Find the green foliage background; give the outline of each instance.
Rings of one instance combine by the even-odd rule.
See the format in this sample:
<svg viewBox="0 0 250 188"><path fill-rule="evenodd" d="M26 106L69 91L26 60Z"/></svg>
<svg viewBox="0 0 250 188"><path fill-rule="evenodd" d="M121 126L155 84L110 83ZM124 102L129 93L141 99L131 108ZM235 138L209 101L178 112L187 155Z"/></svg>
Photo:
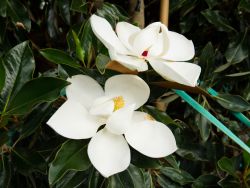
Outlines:
<svg viewBox="0 0 250 188"><path fill-rule="evenodd" d="M107 51L92 33L88 19L91 14L95 13L106 18L113 26L118 21L129 19L127 12L128 5L127 1L106 1L102 3L98 1L72 0L0 0L0 109L1 113L0 126L0 187L7 188L17 187L38 188L48 187L59 188L87 187L92 188L106 187L111 188L145 188L162 187L166 188L185 187L199 188L208 187L250 187L250 155L229 139L206 119L181 100L170 88L179 86L175 84L167 88L153 85L154 81L164 81L151 70L139 74L151 87L151 94L149 102L141 109L152 115L155 119L168 125L175 134L179 149L175 154L159 160L145 157L133 150L131 165L126 171L105 179L96 171L90 163L86 153L87 140L68 140L58 135L46 125L46 121L65 100L62 93L64 87L69 83L65 81L68 76L79 74L87 74L94 78L102 85L108 77L119 73L104 69L109 59ZM249 29L250 25L250 0L170 0L170 25L169 29L183 34L194 42L196 50L196 56L192 61L202 66L202 74L200 78L200 87L194 89L186 88L201 105L212 113L243 140L250 145L250 129L233 117L230 111L239 111L250 117L249 109L250 91L250 61L249 57L250 45ZM159 1L145 1L145 15L147 23L158 21L158 10L160 5ZM213 97L206 92L208 87L212 87L220 93L217 97Z"/></svg>

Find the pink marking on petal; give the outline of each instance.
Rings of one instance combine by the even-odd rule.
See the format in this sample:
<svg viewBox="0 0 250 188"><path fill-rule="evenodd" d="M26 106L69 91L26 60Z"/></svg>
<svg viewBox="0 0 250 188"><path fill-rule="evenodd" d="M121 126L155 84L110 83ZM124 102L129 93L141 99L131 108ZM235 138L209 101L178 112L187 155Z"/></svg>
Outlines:
<svg viewBox="0 0 250 188"><path fill-rule="evenodd" d="M142 54L140 54L144 57L147 57L148 53L148 51L146 49L145 52L144 50Z"/></svg>

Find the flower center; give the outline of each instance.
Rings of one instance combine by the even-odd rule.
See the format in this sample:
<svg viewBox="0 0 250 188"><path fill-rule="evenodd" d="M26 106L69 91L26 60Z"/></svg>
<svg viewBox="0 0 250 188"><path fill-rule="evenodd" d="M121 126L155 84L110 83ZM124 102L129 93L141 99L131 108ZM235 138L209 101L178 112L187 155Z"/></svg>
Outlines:
<svg viewBox="0 0 250 188"><path fill-rule="evenodd" d="M144 57L147 57L148 53L148 51L146 49L145 52L144 50L142 54L140 54Z"/></svg>
<svg viewBox="0 0 250 188"><path fill-rule="evenodd" d="M124 107L125 105L125 104L124 100L122 96L118 96L118 97L113 98L114 106L114 110L113 111L119 110L120 109Z"/></svg>

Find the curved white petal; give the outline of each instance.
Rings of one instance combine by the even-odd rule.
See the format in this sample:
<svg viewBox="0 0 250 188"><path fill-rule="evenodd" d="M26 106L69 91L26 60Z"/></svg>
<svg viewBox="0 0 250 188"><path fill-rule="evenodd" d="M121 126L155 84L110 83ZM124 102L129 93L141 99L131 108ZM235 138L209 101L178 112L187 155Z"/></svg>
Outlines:
<svg viewBox="0 0 250 188"><path fill-rule="evenodd" d="M162 123L158 122L154 120L147 120L147 114L143 112L134 112L134 118L132 119L136 119L129 128L125 134L125 137L128 143L135 149L141 153L145 155L153 158L157 158L164 157L171 154L177 150L177 148L175 138L173 134L169 128L165 125ZM144 121L137 121L143 119L144 116ZM142 116L140 117L135 117L137 116Z"/></svg>
<svg viewBox="0 0 250 188"><path fill-rule="evenodd" d="M134 75L120 74L122 75L117 75L110 78L106 81L105 86L105 95L114 97L121 96L123 97L125 104L126 105L130 105L135 104L135 109L137 109L144 104L145 104L149 97L150 91L150 89L146 82L139 77L135 75Z"/></svg>
<svg viewBox="0 0 250 188"><path fill-rule="evenodd" d="M130 124L131 119L133 114L135 105L131 105L122 108L114 112L107 120L105 128L109 129L108 130L114 134L120 135L125 133L127 129Z"/></svg>
<svg viewBox="0 0 250 188"><path fill-rule="evenodd" d="M165 62L162 60L158 60L150 59L149 62L155 71L167 80L173 81L178 83L193 87L194 87L197 85L197 81L201 72L201 70L200 66L196 65L196 64L184 62Z"/></svg>
<svg viewBox="0 0 250 188"><path fill-rule="evenodd" d="M104 96L102 97L101 97L95 100L93 104L90 109L90 114L95 115L104 116L108 116L113 113L114 107L114 102L111 97Z"/></svg>
<svg viewBox="0 0 250 188"><path fill-rule="evenodd" d="M128 51L118 38L112 27L109 22L105 19L101 17L94 15L93 14L90 18L91 27L94 33L97 37L108 49L112 49L117 51L118 52L123 54L127 54L129 53Z"/></svg>
<svg viewBox="0 0 250 188"><path fill-rule="evenodd" d="M132 51L133 49L132 47L134 35L140 31L141 30L140 28L133 25L129 23L125 22L118 22L116 26L116 29L117 35L120 40L126 47Z"/></svg>
<svg viewBox="0 0 250 188"><path fill-rule="evenodd" d="M191 40L189 40L184 36L175 32L169 31L168 32L168 42L169 44L168 49L164 55L160 58L172 61L186 61L191 59L194 57L195 51L193 43Z"/></svg>
<svg viewBox="0 0 250 188"><path fill-rule="evenodd" d="M67 100L53 115L48 121L47 124L52 128L59 134L65 137L73 139L83 139L90 138L95 135L98 129L102 124L97 117L93 116L90 115L85 108L81 104L76 102L73 100Z"/></svg>
<svg viewBox="0 0 250 188"><path fill-rule="evenodd" d="M143 29L134 36L133 45L133 51L135 51L138 56L140 56L142 55L144 51L148 51L148 50L156 41L158 37L160 29L160 25L158 24L153 24L155 25L150 25Z"/></svg>
<svg viewBox="0 0 250 188"><path fill-rule="evenodd" d="M123 171L129 166L130 162L130 150L128 145L126 141L122 135L116 135L111 133L107 130L105 128L101 130L91 139L91 140L88 146L88 155L93 166L106 178L112 175L120 172Z"/></svg>
<svg viewBox="0 0 250 188"><path fill-rule="evenodd" d="M168 29L165 25L160 23L160 25L161 32L159 34L157 39L153 45L149 48L148 53L148 57L159 57L165 55L168 50L169 45L168 34ZM155 24L159 24L159 23L155 23Z"/></svg>
<svg viewBox="0 0 250 188"><path fill-rule="evenodd" d="M66 94L69 99L74 100L77 102L81 103L83 105L88 109L89 109L95 99L104 95L104 92L102 88L98 83L97 81L90 77L85 75L76 75L69 78L66 80L72 83L68 86L66 88Z"/></svg>
<svg viewBox="0 0 250 188"><path fill-rule="evenodd" d="M145 60L144 59L132 56L125 55L117 53L113 50L109 50L109 54L111 59L117 61L124 66L131 70L138 70L136 71L140 72L148 70L148 66Z"/></svg>

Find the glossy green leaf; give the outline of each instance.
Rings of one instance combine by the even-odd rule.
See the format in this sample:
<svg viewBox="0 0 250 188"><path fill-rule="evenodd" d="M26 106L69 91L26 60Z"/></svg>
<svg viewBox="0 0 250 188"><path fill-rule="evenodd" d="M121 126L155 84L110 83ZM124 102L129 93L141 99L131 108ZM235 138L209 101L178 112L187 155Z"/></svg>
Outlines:
<svg viewBox="0 0 250 188"><path fill-rule="evenodd" d="M198 177L192 185L192 188L211 188L216 187L218 186L217 182L221 179L218 176L207 174L203 175L202 175Z"/></svg>
<svg viewBox="0 0 250 188"><path fill-rule="evenodd" d="M136 166L140 168L152 168L156 169L161 167L160 163L158 159L148 157L142 154L141 154L135 150L132 150L131 152L132 154L131 163Z"/></svg>
<svg viewBox="0 0 250 188"><path fill-rule="evenodd" d="M46 103L39 105L29 114L27 116L23 123L20 127L20 138L18 139L23 139L29 136L37 130L37 129L41 124L45 117L49 115L51 113L52 107L51 109L52 105L51 103Z"/></svg>
<svg viewBox="0 0 250 188"><path fill-rule="evenodd" d="M87 13L87 4L86 0L72 0L71 6L71 10L76 11L82 13Z"/></svg>
<svg viewBox="0 0 250 188"><path fill-rule="evenodd" d="M220 169L235 177L239 177L238 176L236 172L239 166L239 164L237 158L231 158L231 159L224 156L224 157L221 158L217 163Z"/></svg>
<svg viewBox="0 0 250 188"><path fill-rule="evenodd" d="M15 148L13 151L13 162L15 165L18 171L24 175L28 175L33 172L37 171L41 173L46 174L47 169L47 165L45 160L39 153L35 151L31 151L26 149Z"/></svg>
<svg viewBox="0 0 250 188"><path fill-rule="evenodd" d="M139 188L144 187L144 179L143 174L141 170L132 165L130 165L128 169L125 171L115 175L111 176L108 180L108 184L107 188L127 187L132 188Z"/></svg>
<svg viewBox="0 0 250 188"><path fill-rule="evenodd" d="M33 73L35 66L35 64L32 52L29 46L29 44L27 41L20 44L19 44L13 48L4 56L3 61L3 65L5 69L5 73L6 75L5 79L6 81L0 95L0 108L4 112L5 112L9 104L12 100L12 99L26 82L32 79Z"/></svg>
<svg viewBox="0 0 250 188"><path fill-rule="evenodd" d="M8 107L6 113L4 114L22 114L30 110L30 108L34 105L42 102L46 102L53 101L59 97L61 89L62 89L69 84L67 81L56 78L50 77L40 77L30 81L25 84L13 99Z"/></svg>
<svg viewBox="0 0 250 188"><path fill-rule="evenodd" d="M4 188L8 188L10 187L11 179L11 167L10 162L7 156L3 155L1 155L0 166L0 187Z"/></svg>
<svg viewBox="0 0 250 188"><path fill-rule="evenodd" d="M157 183L163 188L180 188L183 186L177 185L179 184L173 182L167 178L162 175L158 175L157 178Z"/></svg>
<svg viewBox="0 0 250 188"><path fill-rule="evenodd" d="M53 188L78 188L82 186L83 188L83 184L87 182L86 172L85 174L85 172L77 171L70 171L64 175L63 178L62 178L57 182Z"/></svg>
<svg viewBox="0 0 250 188"><path fill-rule="evenodd" d="M5 82L5 78L6 74L5 76L5 70L3 65L3 61L0 57L0 94L1 92L3 87L4 87Z"/></svg>
<svg viewBox="0 0 250 188"><path fill-rule="evenodd" d="M64 174L70 170L77 171L83 171L89 168L90 164L90 162L87 153L87 147L86 142L85 142L78 140L69 140L64 143L63 143L61 147L58 151L56 155L54 160L52 162L49 169L49 183L52 184L56 183L58 181L62 178Z"/></svg>
<svg viewBox="0 0 250 188"><path fill-rule="evenodd" d="M89 179L88 184L88 188L98 188L104 183L105 179L103 179L103 178L97 170L96 171L94 167L92 167L90 171L88 179Z"/></svg>
<svg viewBox="0 0 250 188"><path fill-rule="evenodd" d="M85 52L81 45L81 43L77 35L74 31L73 29L72 31L72 36L73 36L76 48L76 55L79 60L83 63L84 63Z"/></svg>
<svg viewBox="0 0 250 188"><path fill-rule="evenodd" d="M211 131L211 127L210 122L206 119L208 118L206 118L200 114L197 114L195 118L195 123L199 129L200 131L200 135L203 141L206 142L208 139Z"/></svg>
<svg viewBox="0 0 250 188"><path fill-rule="evenodd" d="M179 169L180 165L180 162L177 162L175 156L174 155L170 155L164 158L173 168Z"/></svg>
<svg viewBox="0 0 250 188"><path fill-rule="evenodd" d="M61 50L50 48L46 48L48 49L44 49L40 50L40 52L42 55L43 56L48 60L56 64L64 64L75 68L79 68L80 66L72 57L63 51Z"/></svg>
<svg viewBox="0 0 250 188"><path fill-rule="evenodd" d="M244 99L240 96L236 95L224 94L219 94L215 97L214 97L215 99L220 105L229 110L237 112L241 112L245 111L250 110L250 104Z"/></svg>
<svg viewBox="0 0 250 188"><path fill-rule="evenodd" d="M194 181L194 179L189 173L185 171L180 169L176 169L171 167L163 167L165 168L161 168L160 171L161 173L169 178L175 182L179 183L180 185L184 185L190 183Z"/></svg>
<svg viewBox="0 0 250 188"><path fill-rule="evenodd" d="M150 172L148 171L144 171L143 173L145 185L145 188L155 188L152 176Z"/></svg>
<svg viewBox="0 0 250 188"><path fill-rule="evenodd" d="M242 35L238 37L233 41L230 43L229 44L227 49L225 53L225 57L226 57L228 63L235 64L242 62L242 61L248 57L248 46L247 48L248 40L247 38L248 34L248 30L246 30Z"/></svg>
<svg viewBox="0 0 250 188"><path fill-rule="evenodd" d="M214 69L215 58L215 54L213 46L211 42L208 42L204 48L203 47L202 52L199 58L199 64L201 67L203 71L202 72L200 78L202 81L209 80L207 79L211 78L211 73L212 69Z"/></svg>
<svg viewBox="0 0 250 188"><path fill-rule="evenodd" d="M97 68L101 74L104 74L105 73L106 65L109 63L110 59L109 57L103 54L98 54L96 58L96 59L95 63Z"/></svg>
<svg viewBox="0 0 250 188"><path fill-rule="evenodd" d="M208 9L201 12L201 13L207 20L209 22L215 26L219 31L233 32L237 32L236 31L231 25L227 19L221 15L221 12L217 10L212 10Z"/></svg>
<svg viewBox="0 0 250 188"><path fill-rule="evenodd" d="M7 13L11 18L13 23L16 24L18 22L23 24L25 29L28 31L30 31L31 27L31 21L29 17L29 15L27 9L20 1L16 0L7 0Z"/></svg>

